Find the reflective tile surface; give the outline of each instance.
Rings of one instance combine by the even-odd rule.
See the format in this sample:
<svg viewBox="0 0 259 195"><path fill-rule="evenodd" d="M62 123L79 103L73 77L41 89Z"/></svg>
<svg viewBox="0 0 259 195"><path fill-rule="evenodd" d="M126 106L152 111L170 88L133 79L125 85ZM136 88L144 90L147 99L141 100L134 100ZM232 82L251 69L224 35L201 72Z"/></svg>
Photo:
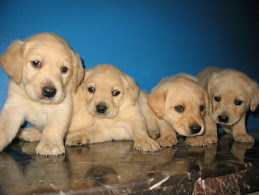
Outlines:
<svg viewBox="0 0 259 195"><path fill-rule="evenodd" d="M206 147L191 147L185 144L183 138L180 138L180 143L172 148L164 148L155 153L143 153L133 150L133 142L129 141L111 142L90 145L82 147L67 147L65 155L55 157L35 156L35 148L38 143L28 143L15 140L4 152L0 153L0 194L93 194L244 194L259 191L259 130L255 130L250 134L256 138L256 144L243 144L235 143L230 135L224 134L219 135L220 139L218 144L213 144Z"/></svg>

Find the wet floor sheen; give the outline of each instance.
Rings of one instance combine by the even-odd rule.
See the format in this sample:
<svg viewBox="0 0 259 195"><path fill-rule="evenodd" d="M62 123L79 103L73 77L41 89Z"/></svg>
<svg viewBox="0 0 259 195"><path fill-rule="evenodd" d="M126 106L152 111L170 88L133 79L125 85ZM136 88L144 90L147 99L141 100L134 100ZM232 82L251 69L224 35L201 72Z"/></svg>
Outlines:
<svg viewBox="0 0 259 195"><path fill-rule="evenodd" d="M212 144L207 147L191 147L185 144L183 138L180 138L180 143L170 148L163 148L159 152L151 153L145 153L132 150L133 142L129 141L109 142L89 145L82 147L66 147L66 154L56 157L35 156L35 148L38 143L29 143L15 140L4 152L0 153L0 194L115 194L242 194L259 191L259 130L255 130L252 134L257 140L255 144L242 144L234 142L230 135L220 134L219 144Z"/></svg>

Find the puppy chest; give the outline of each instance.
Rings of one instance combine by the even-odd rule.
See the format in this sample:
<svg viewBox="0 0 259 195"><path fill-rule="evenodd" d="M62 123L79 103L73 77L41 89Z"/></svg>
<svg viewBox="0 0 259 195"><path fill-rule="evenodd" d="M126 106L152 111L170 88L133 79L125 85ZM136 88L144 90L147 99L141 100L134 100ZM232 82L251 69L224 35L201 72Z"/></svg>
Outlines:
<svg viewBox="0 0 259 195"><path fill-rule="evenodd" d="M29 110L25 119L27 121L32 125L40 129L43 129L46 124L49 120L49 114L50 116L49 112L44 111L40 111L30 110L30 112Z"/></svg>

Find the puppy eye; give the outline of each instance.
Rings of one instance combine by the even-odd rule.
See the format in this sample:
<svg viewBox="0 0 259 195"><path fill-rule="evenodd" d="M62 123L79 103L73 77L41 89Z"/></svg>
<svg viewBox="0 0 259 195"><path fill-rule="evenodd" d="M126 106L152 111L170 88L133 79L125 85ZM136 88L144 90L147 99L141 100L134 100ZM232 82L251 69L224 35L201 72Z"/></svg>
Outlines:
<svg viewBox="0 0 259 195"><path fill-rule="evenodd" d="M95 88L93 87L89 87L88 90L88 92L93 93L95 92Z"/></svg>
<svg viewBox="0 0 259 195"><path fill-rule="evenodd" d="M120 91L114 90L112 93L113 96L118 96L120 93Z"/></svg>
<svg viewBox="0 0 259 195"><path fill-rule="evenodd" d="M62 67L61 67L60 71L63 73L67 73L68 72L68 68L64 66Z"/></svg>
<svg viewBox="0 0 259 195"><path fill-rule="evenodd" d="M41 67L41 62L36 60L37 61L31 61L31 63L34 67L38 68Z"/></svg>
<svg viewBox="0 0 259 195"><path fill-rule="evenodd" d="M214 99L215 101L220 102L221 101L221 97L219 96L215 96Z"/></svg>
<svg viewBox="0 0 259 195"><path fill-rule="evenodd" d="M203 111L205 107L202 105L200 107L200 111Z"/></svg>
<svg viewBox="0 0 259 195"><path fill-rule="evenodd" d="M176 106L175 107L176 112L179 112L180 113L184 111L184 107L180 105Z"/></svg>
<svg viewBox="0 0 259 195"><path fill-rule="evenodd" d="M239 106L240 105L244 102L243 101L236 99L234 102L234 104Z"/></svg>

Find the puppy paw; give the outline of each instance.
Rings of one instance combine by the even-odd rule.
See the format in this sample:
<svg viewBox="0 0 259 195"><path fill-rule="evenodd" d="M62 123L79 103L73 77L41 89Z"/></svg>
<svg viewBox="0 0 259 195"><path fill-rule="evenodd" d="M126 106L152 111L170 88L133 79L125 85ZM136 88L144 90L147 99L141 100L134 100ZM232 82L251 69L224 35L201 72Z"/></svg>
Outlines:
<svg viewBox="0 0 259 195"><path fill-rule="evenodd" d="M218 140L217 136L213 137L215 136L205 136L206 142L209 144L213 144L218 142Z"/></svg>
<svg viewBox="0 0 259 195"><path fill-rule="evenodd" d="M255 141L253 137L249 135L237 135L239 136L235 136L234 139L236 142L245 143L254 143Z"/></svg>
<svg viewBox="0 0 259 195"><path fill-rule="evenodd" d="M67 146L79 146L84 145L88 143L89 143L89 141L88 137L84 134L78 134L76 135L67 137L65 144Z"/></svg>
<svg viewBox="0 0 259 195"><path fill-rule="evenodd" d="M41 141L36 148L36 153L42 155L46 155L46 156L50 155L54 155L58 156L56 155L64 154L65 152L65 148L63 144L50 143Z"/></svg>
<svg viewBox="0 0 259 195"><path fill-rule="evenodd" d="M158 144L162 147L170 147L177 144L178 142L177 138L176 138L173 136L168 136L166 137L161 137L156 140Z"/></svg>
<svg viewBox="0 0 259 195"><path fill-rule="evenodd" d="M189 137L187 138L186 139L185 143L191 146L197 146L195 147L204 146L208 145L208 143L205 137L203 136L197 136L193 137Z"/></svg>
<svg viewBox="0 0 259 195"><path fill-rule="evenodd" d="M145 151L149 152L150 150L150 152L154 151L158 151L160 148L160 147L157 142L150 138L146 138L148 139L135 140L134 143L134 149L138 150L139 151Z"/></svg>
<svg viewBox="0 0 259 195"><path fill-rule="evenodd" d="M29 128L25 128L21 130L17 136L19 139L29 142L35 142L40 141L41 135L41 133L36 129L32 127L27 127Z"/></svg>

